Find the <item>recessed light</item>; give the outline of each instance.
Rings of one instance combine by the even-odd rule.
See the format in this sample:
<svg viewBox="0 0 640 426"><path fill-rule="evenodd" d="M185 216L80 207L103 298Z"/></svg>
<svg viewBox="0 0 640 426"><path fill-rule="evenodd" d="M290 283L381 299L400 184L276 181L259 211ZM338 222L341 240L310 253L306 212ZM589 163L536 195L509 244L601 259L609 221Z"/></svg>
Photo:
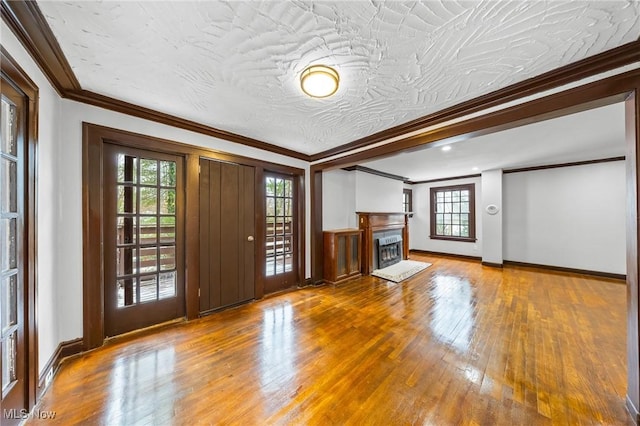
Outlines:
<svg viewBox="0 0 640 426"><path fill-rule="evenodd" d="M311 97L320 98L324 98L332 95L337 91L339 84L339 76L336 70L330 67L322 65L312 65L305 69L300 76L300 82L302 91Z"/></svg>
<svg viewBox="0 0 640 426"><path fill-rule="evenodd" d="M472 169L473 171L477 171L478 169L478 167L473 167Z"/></svg>
<svg viewBox="0 0 640 426"><path fill-rule="evenodd" d="M442 147L442 151L450 151L452 149L450 145L447 145Z"/></svg>

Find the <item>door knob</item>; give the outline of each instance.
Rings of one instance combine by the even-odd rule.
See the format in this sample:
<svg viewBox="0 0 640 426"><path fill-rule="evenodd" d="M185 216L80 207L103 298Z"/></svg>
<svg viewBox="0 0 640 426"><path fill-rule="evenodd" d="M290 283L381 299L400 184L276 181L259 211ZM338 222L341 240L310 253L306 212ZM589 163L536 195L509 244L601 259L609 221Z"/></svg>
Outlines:
<svg viewBox="0 0 640 426"><path fill-rule="evenodd" d="M254 237L252 236L248 236L247 239L247 241L251 242L254 241Z"/></svg>

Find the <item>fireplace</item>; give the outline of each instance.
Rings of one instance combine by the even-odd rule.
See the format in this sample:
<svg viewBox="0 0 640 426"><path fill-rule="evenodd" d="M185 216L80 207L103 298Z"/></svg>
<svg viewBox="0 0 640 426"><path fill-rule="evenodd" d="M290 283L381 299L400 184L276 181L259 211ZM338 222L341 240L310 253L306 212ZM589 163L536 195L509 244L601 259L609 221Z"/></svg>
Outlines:
<svg viewBox="0 0 640 426"><path fill-rule="evenodd" d="M359 228L363 231L362 236L362 275L368 275L375 269L379 269L378 256L378 248L377 239L396 236L400 238L400 250L398 251L401 259L407 259L409 244L408 219L408 213L401 212L397 213L393 212L388 213L384 212L357 212Z"/></svg>
<svg viewBox="0 0 640 426"><path fill-rule="evenodd" d="M399 262L402 258L402 237L398 235L393 236L377 238L376 242L377 248L377 269L381 269Z"/></svg>

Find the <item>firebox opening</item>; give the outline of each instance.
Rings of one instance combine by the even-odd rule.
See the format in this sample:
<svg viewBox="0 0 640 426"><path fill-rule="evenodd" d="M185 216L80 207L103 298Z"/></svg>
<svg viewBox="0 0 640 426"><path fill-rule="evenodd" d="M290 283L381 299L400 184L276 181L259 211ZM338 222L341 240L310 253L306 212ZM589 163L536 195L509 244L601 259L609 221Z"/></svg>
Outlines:
<svg viewBox="0 0 640 426"><path fill-rule="evenodd" d="M402 258L402 236L390 236L388 237L381 237L376 240L377 248L377 268L380 269L387 267L399 262Z"/></svg>

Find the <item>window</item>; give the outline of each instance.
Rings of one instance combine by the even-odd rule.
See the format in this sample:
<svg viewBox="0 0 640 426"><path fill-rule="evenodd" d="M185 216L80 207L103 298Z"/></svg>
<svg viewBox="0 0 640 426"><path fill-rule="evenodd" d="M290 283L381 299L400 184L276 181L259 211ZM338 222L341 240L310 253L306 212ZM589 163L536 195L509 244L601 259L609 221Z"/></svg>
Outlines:
<svg viewBox="0 0 640 426"><path fill-rule="evenodd" d="M265 181L266 205L266 277L291 272L293 268L294 252L294 232L295 228L294 219L294 178L277 175L268 175Z"/></svg>
<svg viewBox="0 0 640 426"><path fill-rule="evenodd" d="M431 233L430 238L472 242L476 242L475 231L475 185L472 184L430 188L430 203Z"/></svg>
<svg viewBox="0 0 640 426"><path fill-rule="evenodd" d="M413 207L412 206L412 190L410 189L405 188L404 190L403 188L403 210L405 213L412 212ZM414 215L409 215L410 218Z"/></svg>

